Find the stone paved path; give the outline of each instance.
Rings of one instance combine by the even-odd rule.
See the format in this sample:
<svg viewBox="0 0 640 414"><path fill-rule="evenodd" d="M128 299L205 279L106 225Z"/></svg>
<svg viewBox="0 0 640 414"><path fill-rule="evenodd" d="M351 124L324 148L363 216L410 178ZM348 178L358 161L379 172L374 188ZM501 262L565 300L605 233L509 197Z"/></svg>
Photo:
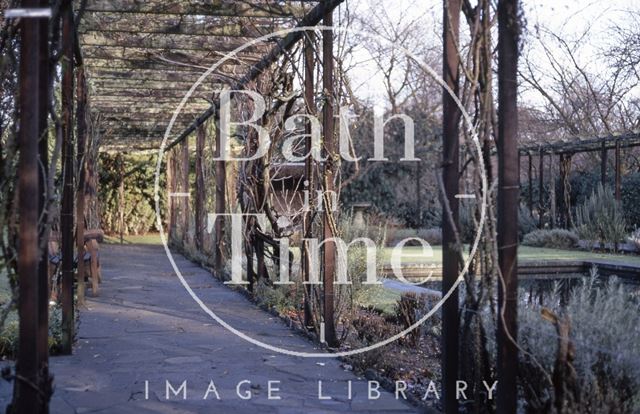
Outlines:
<svg viewBox="0 0 640 414"><path fill-rule="evenodd" d="M73 356L51 358L56 388L52 403L51 413L252 413L284 413L301 414L351 412L416 412L414 408L383 390L379 399L370 401L367 394L367 382L342 369L336 359L312 359L286 356L268 351L246 342L224 329L203 312L183 288L174 274L161 246L125 245L107 245L102 249L103 283L100 297L88 299L88 309L81 312L78 340ZM295 350L314 352L314 345L290 331L281 321L250 304L242 295L229 289L214 279L206 271L177 255L176 260L186 279L200 297L230 324L265 342ZM166 380L176 389L187 380L187 399L182 401L182 394L166 399ZM10 395L10 386L3 382L0 386L0 407L5 407ZM271 384L280 400L268 400L268 381L281 381ZM242 400L236 393L237 384L245 380L252 382L240 384L241 394L252 393L251 400ZM202 399L212 380L221 400L211 391L206 401ZM318 381L322 381L322 395L332 397L328 400L318 399ZM348 382L352 380L352 399L348 398ZM145 381L148 381L148 399L145 398Z"/></svg>

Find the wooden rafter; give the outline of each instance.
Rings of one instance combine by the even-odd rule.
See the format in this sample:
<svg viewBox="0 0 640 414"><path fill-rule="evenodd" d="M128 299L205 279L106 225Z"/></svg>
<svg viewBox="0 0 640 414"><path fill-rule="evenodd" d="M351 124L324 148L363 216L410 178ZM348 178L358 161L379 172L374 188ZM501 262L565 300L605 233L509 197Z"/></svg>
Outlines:
<svg viewBox="0 0 640 414"><path fill-rule="evenodd" d="M78 29L78 40L89 81L91 111L103 114L105 136L103 141L109 145L116 137L145 143L161 138L173 113L191 87L209 67L218 62L228 53L254 39L280 29L293 27L303 22L321 2L313 0L199 0L193 1L87 0ZM260 64L274 59L274 44L287 40L274 38L269 41L248 47L223 64L202 83L187 102L174 126L174 131L183 130L192 123L198 114L209 108L213 93L224 85L236 85ZM81 6L81 0L76 0L76 10Z"/></svg>

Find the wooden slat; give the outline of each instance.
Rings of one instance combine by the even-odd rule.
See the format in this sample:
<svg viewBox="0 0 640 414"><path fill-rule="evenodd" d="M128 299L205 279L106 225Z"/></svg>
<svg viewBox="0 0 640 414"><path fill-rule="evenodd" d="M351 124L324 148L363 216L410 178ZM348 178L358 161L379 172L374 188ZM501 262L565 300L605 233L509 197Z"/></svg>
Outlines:
<svg viewBox="0 0 640 414"><path fill-rule="evenodd" d="M300 6L300 1L285 2L279 1L272 1L259 4L255 2L240 0L192 0L188 2L177 0L160 1L128 0L88 0L84 13L141 13L162 15L167 14L211 16L272 17L284 16L289 17L303 16L308 9ZM316 2L305 1L311 5Z"/></svg>
<svg viewBox="0 0 640 414"><path fill-rule="evenodd" d="M180 15L150 15L142 13L115 13L111 14L87 13L83 18L79 30L81 37L89 33L100 32L104 34L114 33L131 34L161 34L184 35L212 37L218 36L237 37L254 37L261 33L270 32L289 23L289 18L255 18L249 19L235 16L223 17L215 17Z"/></svg>

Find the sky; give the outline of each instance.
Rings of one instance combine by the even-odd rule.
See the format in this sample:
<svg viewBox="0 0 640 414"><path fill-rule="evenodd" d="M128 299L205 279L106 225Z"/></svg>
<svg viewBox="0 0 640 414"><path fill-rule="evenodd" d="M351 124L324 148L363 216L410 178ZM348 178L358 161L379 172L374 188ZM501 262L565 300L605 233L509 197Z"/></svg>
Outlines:
<svg viewBox="0 0 640 414"><path fill-rule="evenodd" d="M625 25L629 20L628 10L633 9L640 11L640 0L611 0L603 1L585 0L538 0L522 2L527 29L525 36L525 50L535 61L539 61L541 71L546 70L541 48L535 38L536 28L540 25L569 40L582 39L578 61L596 73L605 67L601 54L610 44L612 40L610 28L615 23ZM418 19L424 28L425 36L424 42L440 48L442 9L442 1L406 0L348 0L349 8L353 14L366 15L373 13L380 13L381 7L393 21L412 19ZM382 86L382 78L375 67L369 62L353 69L351 73L359 96L378 102L383 101ZM521 99L534 105L541 103L542 98L535 92L522 90ZM355 59L365 62L371 58L367 52L361 50L355 54ZM437 67L433 70L439 73L441 69ZM463 31L466 25L462 23Z"/></svg>

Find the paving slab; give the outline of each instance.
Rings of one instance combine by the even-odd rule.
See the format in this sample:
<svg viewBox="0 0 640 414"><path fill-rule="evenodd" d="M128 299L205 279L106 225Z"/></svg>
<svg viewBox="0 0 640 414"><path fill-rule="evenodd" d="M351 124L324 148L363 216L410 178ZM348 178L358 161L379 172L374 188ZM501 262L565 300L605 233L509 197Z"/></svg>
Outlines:
<svg viewBox="0 0 640 414"><path fill-rule="evenodd" d="M104 245L101 251L103 278L99 298L87 297L87 308L81 310L78 336L73 355L51 358L51 369L54 375L55 391L51 407L51 413L277 413L363 413L386 412L410 413L420 411L381 389L379 399L368 399L368 382L343 369L335 358L305 358L285 355L264 349L242 339L222 327L203 311L182 286L173 271L162 246L142 245ZM175 253L175 261L200 299L232 326L252 337L276 346L298 351L319 352L317 345L291 331L281 320L251 304L244 296L215 279L208 272ZM0 385L0 407L5 407L11 396L11 385L5 382Z"/></svg>

